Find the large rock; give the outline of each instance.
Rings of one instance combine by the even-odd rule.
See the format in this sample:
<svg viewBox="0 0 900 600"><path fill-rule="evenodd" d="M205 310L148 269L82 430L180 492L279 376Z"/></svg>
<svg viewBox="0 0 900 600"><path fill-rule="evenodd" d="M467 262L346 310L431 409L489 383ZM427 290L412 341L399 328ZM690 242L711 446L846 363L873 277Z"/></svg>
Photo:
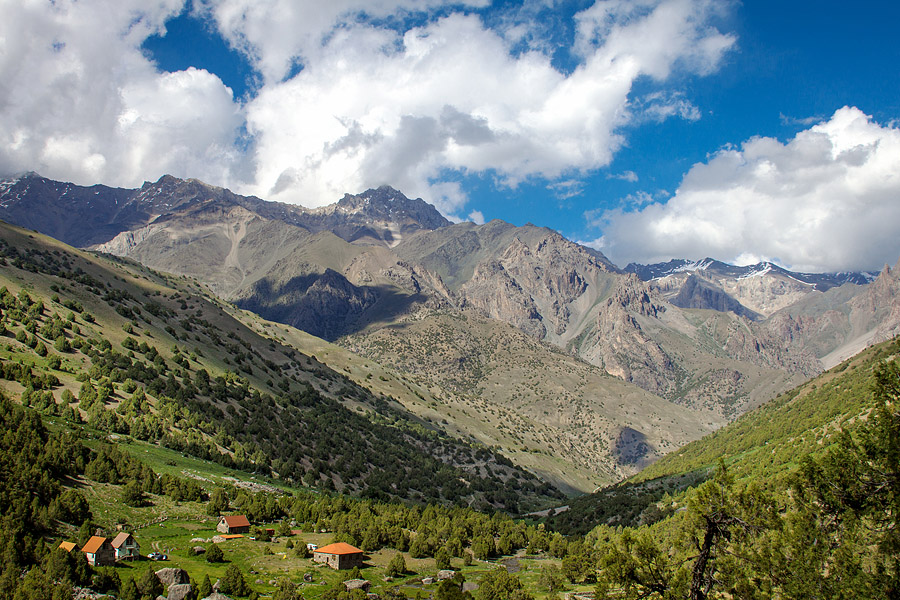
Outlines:
<svg viewBox="0 0 900 600"><path fill-rule="evenodd" d="M218 592L215 592L210 595L200 600L232 600L231 598L225 595Z"/></svg>
<svg viewBox="0 0 900 600"><path fill-rule="evenodd" d="M178 568L164 568L156 571L156 575L162 583L164 587L169 587L176 584L186 584L190 583L189 575L186 570Z"/></svg>
<svg viewBox="0 0 900 600"><path fill-rule="evenodd" d="M191 584L173 584L168 587L167 600L183 600L193 598L193 590Z"/></svg>

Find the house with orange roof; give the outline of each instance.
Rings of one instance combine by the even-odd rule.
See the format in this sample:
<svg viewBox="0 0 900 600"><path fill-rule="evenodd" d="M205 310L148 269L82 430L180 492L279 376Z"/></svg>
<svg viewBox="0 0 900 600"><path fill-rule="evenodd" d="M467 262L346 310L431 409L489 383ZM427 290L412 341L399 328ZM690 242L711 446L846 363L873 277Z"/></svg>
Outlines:
<svg viewBox="0 0 900 600"><path fill-rule="evenodd" d="M361 567L363 562L363 551L343 542L339 542L315 549L313 556L314 562L325 563L330 567L337 570L350 569L356 566Z"/></svg>
<svg viewBox="0 0 900 600"><path fill-rule="evenodd" d="M88 563L92 566L111 566L115 564L116 552L109 540L105 537L95 535L90 538L87 543L83 546L82 551L86 556Z"/></svg>
<svg viewBox="0 0 900 600"><path fill-rule="evenodd" d="M78 545L74 542L63 541L59 544L58 548L70 553L74 550L78 550Z"/></svg>
<svg viewBox="0 0 900 600"><path fill-rule="evenodd" d="M140 558L140 546L133 536L129 533L125 532L121 532L112 540L111 544L115 550L115 554L116 560L135 560Z"/></svg>
<svg viewBox="0 0 900 600"><path fill-rule="evenodd" d="M250 523L248 519L245 515L234 515L230 516L222 516L217 526L217 531L226 534L246 534L250 532Z"/></svg>

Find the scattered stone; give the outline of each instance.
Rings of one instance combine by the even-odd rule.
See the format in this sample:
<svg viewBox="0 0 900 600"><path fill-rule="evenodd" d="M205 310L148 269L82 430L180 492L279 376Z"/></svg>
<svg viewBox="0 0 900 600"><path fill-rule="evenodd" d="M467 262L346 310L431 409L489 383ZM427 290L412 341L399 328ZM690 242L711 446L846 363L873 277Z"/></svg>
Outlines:
<svg viewBox="0 0 900 600"><path fill-rule="evenodd" d="M425 585L430 585L434 583L434 578L432 577L424 577L422 580L422 584Z"/></svg>
<svg viewBox="0 0 900 600"><path fill-rule="evenodd" d="M360 589L368 593L370 587L370 583L368 580L360 579L351 579L353 580L348 580L343 583L346 591L349 592L353 590Z"/></svg>
<svg viewBox="0 0 900 600"><path fill-rule="evenodd" d="M167 600L183 600L193 597L193 587L189 584L173 584L168 587Z"/></svg>
<svg viewBox="0 0 900 600"><path fill-rule="evenodd" d="M73 588L73 600L97 600L105 596L105 594L101 594L89 588L76 587Z"/></svg>
<svg viewBox="0 0 900 600"><path fill-rule="evenodd" d="M437 574L437 580L440 581L453 578L456 572L452 570L440 570Z"/></svg>
<svg viewBox="0 0 900 600"><path fill-rule="evenodd" d="M233 599L218 592L214 592L214 593L200 600L231 600Z"/></svg>
<svg viewBox="0 0 900 600"><path fill-rule="evenodd" d="M176 584L189 584L190 582L189 576L186 570L178 568L164 568L156 571L156 574L162 583L164 587L169 587Z"/></svg>
<svg viewBox="0 0 900 600"><path fill-rule="evenodd" d="M206 548L202 546L194 546L191 551L195 554L202 554L206 552Z"/></svg>

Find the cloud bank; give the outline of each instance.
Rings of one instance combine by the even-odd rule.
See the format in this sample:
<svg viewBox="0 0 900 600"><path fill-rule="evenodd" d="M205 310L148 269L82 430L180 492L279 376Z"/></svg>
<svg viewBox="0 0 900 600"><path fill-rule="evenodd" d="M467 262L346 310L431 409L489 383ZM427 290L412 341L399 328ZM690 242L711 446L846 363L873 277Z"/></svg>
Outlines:
<svg viewBox="0 0 900 600"><path fill-rule="evenodd" d="M707 256L746 265L766 259L798 271L880 270L884 256L900 257L900 130L895 124L881 125L855 107L843 107L828 119L802 131L785 144L768 137L755 137L744 142L739 148L725 148L714 154L707 162L692 166L673 197L664 202L655 202L635 211L622 210L608 211L601 218L604 236L590 244L608 254L618 265L630 262L651 263L677 257L699 259Z"/></svg>
<svg viewBox="0 0 900 600"><path fill-rule="evenodd" d="M623 142L620 132L624 124L669 118L697 119L696 109L676 90L665 89L672 73L704 75L713 71L736 40L710 25L722 6L715 0L655 0L599 2L574 17L573 68L563 71L554 66L538 27L511 19L491 29L478 11L487 0L472 0L451 5L435 0L336 0L328 3L257 0L194 1L194 12L245 56L262 81L251 97L237 100L216 74L194 68L172 73L161 72L140 47L150 35L165 35L165 23L186 9L183 0L56 1L0 0L5 15L0 25L0 173L36 170L47 176L77 182L132 186L165 173L196 178L270 199L315 206L333 202L345 193L387 183L435 203L444 213L462 215L467 198L455 179L473 173L493 175L501 185L514 186L527 179L567 180L607 165ZM638 78L652 79L660 89L642 98L629 97Z"/></svg>

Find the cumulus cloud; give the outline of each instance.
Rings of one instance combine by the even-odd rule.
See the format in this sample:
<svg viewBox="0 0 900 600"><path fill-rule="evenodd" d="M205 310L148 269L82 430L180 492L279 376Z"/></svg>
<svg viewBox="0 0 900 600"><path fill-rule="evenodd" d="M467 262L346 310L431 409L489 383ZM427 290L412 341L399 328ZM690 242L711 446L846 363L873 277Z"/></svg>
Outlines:
<svg viewBox="0 0 900 600"><path fill-rule="evenodd" d="M81 183L136 185L165 173L195 177L270 199L315 206L331 203L345 193L387 183L434 203L447 216L465 215L466 193L453 179L473 173L492 175L500 185L515 186L526 180L569 181L608 164L623 143L622 126L645 119L696 118L695 108L675 90L632 99L632 85L641 77L664 84L672 72L707 74L736 41L708 24L721 5L718 0L653 0L600 2L575 16L574 56L579 60L569 71L559 70L539 38L541 27L527 27L517 18L488 20L479 10L488 0L339 0L323 3L282 0L194 0L194 16L209 20L227 42L244 54L261 79L249 97L237 100L217 76L199 68L164 74L140 51L150 35L165 35L165 22L185 10L184 0L1 1L4 11L0 34L4 47L0 62L0 173L28 170Z"/></svg>
<svg viewBox="0 0 900 600"><path fill-rule="evenodd" d="M638 210L619 209L603 214L604 236L592 244L620 264L666 260L675 256L695 259L709 256L742 264L766 259L796 270L817 272L840 270L879 269L886 262L894 263L900 254L897 226L900 221L900 130L895 124L881 125L855 107L843 107L828 119L802 131L786 143L767 137L754 137L738 147L721 149L706 162L692 166L676 192L667 202L654 202Z"/></svg>
<svg viewBox="0 0 900 600"><path fill-rule="evenodd" d="M619 128L633 119L629 96L636 78L648 76L662 80L676 67L706 74L735 41L706 24L717 5L712 2L665 0L642 3L637 14L630 3L601 3L577 16L576 44L584 60L568 75L553 67L549 56L536 50L513 54L507 36L486 27L478 15L454 13L404 31L377 27L364 22L347 23L333 30L321 46L307 51L311 59L290 79L268 83L246 107L248 129L254 137L255 180L245 191L282 201L314 205L330 202L347 190L388 183L454 211L466 200L439 194L435 184L447 170L464 173L493 172L501 184L512 186L535 176L553 180L605 166L623 142ZM694 118L681 99L674 109L655 118L678 116ZM647 105L672 105L674 96L662 96Z"/></svg>
<svg viewBox="0 0 900 600"><path fill-rule="evenodd" d="M86 2L62 0L53 3L37 1L2 2L4 18L0 23L0 36L3 46L0 58L0 171L7 173L34 170L53 177L84 183L102 182L117 185L132 185L149 175L169 172L225 182L233 158L232 149L241 120L228 88L213 74L195 69L177 73L160 73L138 48L148 36L163 33L165 21L182 11L182 0Z"/></svg>
<svg viewBox="0 0 900 600"><path fill-rule="evenodd" d="M282 81L296 68L312 64L317 60L324 40L345 25L360 22L364 16L371 20L412 13L426 12L447 5L446 0L330 0L326 2L298 2L294 0L196 0L195 13L213 19L220 33L232 46L247 55L267 83ZM453 3L457 6L479 7L488 5L490 0L460 0Z"/></svg>

